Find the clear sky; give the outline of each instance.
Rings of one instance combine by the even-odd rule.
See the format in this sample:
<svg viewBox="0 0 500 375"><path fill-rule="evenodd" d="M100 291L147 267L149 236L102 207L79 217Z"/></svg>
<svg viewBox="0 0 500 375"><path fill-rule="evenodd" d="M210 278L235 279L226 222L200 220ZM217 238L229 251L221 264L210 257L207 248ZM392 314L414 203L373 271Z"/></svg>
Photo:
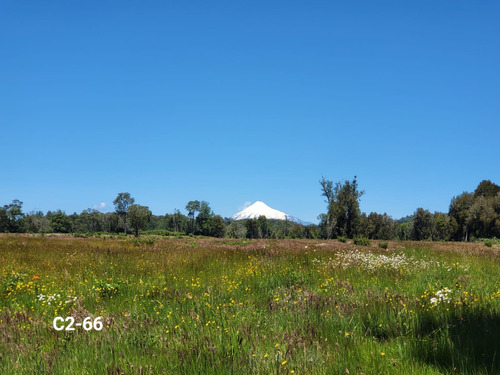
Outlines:
<svg viewBox="0 0 500 375"><path fill-rule="evenodd" d="M396 219L414 212L418 207L447 212L451 198L465 191L472 191L483 178L500 184L500 3L496 1L169 1L36 1L0 0L0 205L17 198L24 202L24 211L61 209L70 214L105 203L104 212L113 210L112 202L119 192L130 192L138 204L147 205L157 215L184 209L189 200L205 200L221 216L231 216L248 201L261 200L276 209L313 223L326 208L318 182L322 176L335 182L358 176L359 187L366 191L360 202L363 212L386 212Z"/></svg>

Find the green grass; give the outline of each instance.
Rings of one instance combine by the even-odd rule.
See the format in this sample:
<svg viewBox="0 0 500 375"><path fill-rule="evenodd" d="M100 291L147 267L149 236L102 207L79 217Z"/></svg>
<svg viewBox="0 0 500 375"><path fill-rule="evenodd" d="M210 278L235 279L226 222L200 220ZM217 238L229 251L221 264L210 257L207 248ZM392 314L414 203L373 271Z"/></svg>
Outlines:
<svg viewBox="0 0 500 375"><path fill-rule="evenodd" d="M450 373L500 374L500 256L496 249L474 244L390 242L388 250L376 245L359 246L331 241L251 240L131 238L106 239L58 237L0 236L0 373L105 374L165 373L174 374L346 374L433 374ZM54 331L51 323L56 316L72 316L80 323L86 317L103 317L103 331Z"/></svg>

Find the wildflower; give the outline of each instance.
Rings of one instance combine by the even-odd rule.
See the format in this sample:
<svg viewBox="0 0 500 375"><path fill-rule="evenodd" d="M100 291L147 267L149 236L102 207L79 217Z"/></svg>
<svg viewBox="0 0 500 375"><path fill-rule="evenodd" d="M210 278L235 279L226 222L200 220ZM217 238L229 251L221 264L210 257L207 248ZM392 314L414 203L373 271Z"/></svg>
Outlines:
<svg viewBox="0 0 500 375"><path fill-rule="evenodd" d="M282 366L286 364L288 362L286 360L281 363Z"/></svg>
<svg viewBox="0 0 500 375"><path fill-rule="evenodd" d="M36 276L38 275L34 276L33 275L33 280L37 280L41 277L40 276Z"/></svg>
<svg viewBox="0 0 500 375"><path fill-rule="evenodd" d="M385 352L381 352L380 354L381 356L385 356Z"/></svg>

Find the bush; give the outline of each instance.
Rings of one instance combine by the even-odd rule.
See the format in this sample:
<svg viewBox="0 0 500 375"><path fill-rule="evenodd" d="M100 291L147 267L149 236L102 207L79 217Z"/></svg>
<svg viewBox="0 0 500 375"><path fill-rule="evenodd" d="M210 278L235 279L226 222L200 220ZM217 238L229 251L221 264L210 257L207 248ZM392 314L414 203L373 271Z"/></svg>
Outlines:
<svg viewBox="0 0 500 375"><path fill-rule="evenodd" d="M362 237L357 237L353 239L355 245L368 246L370 245L370 242L368 238Z"/></svg>
<svg viewBox="0 0 500 375"><path fill-rule="evenodd" d="M343 243L346 243L347 239L346 237L340 236L338 238L337 236L337 240Z"/></svg>
<svg viewBox="0 0 500 375"><path fill-rule="evenodd" d="M388 248L388 243L379 243L378 246L379 248L386 249Z"/></svg>
<svg viewBox="0 0 500 375"><path fill-rule="evenodd" d="M493 243L493 241L489 240L485 240L487 241L484 241L485 246L490 247L492 247Z"/></svg>

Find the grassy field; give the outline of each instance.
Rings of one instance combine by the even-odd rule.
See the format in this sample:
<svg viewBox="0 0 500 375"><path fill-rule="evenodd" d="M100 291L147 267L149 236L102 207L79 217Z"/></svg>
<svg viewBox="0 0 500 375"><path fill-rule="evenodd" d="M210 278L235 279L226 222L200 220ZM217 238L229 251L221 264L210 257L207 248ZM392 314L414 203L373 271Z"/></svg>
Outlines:
<svg viewBox="0 0 500 375"><path fill-rule="evenodd" d="M14 236L2 235L0 241L0 374L157 374L436 374L445 373L500 374L500 248L482 244L389 242L386 250L373 240L369 246L318 240L245 240L132 238L112 239ZM55 331L52 320L57 316L75 318L75 322L102 317L103 329L99 331L77 328L73 331Z"/></svg>

